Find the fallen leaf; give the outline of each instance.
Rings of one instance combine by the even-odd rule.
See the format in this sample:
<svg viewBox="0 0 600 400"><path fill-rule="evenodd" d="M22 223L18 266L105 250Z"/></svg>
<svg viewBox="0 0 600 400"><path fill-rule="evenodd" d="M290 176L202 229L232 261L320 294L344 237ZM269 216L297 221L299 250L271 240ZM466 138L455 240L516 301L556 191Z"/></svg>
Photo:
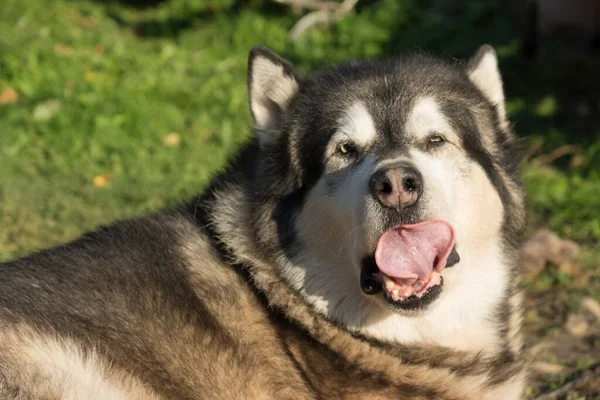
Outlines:
<svg viewBox="0 0 600 400"><path fill-rule="evenodd" d="M552 343L548 342L543 342L536 345L535 345L529 349L529 354L533 357L537 356L545 350L546 350L552 347Z"/></svg>
<svg viewBox="0 0 600 400"><path fill-rule="evenodd" d="M110 184L111 179L110 177L102 175L98 175L93 178L93 183L94 187L99 188L105 187L109 182Z"/></svg>
<svg viewBox="0 0 600 400"><path fill-rule="evenodd" d="M600 305L597 301L590 297L585 297L587 298L583 299L582 304L585 308L593 314L598 321L600 321Z"/></svg>
<svg viewBox="0 0 600 400"><path fill-rule="evenodd" d="M175 132L172 132L165 136L162 140L165 145L169 147L176 147L180 144L181 140L181 135Z"/></svg>
<svg viewBox="0 0 600 400"><path fill-rule="evenodd" d="M55 53L55 54L68 57L72 56L74 50L70 47L62 44L57 44L52 47Z"/></svg>
<svg viewBox="0 0 600 400"><path fill-rule="evenodd" d="M567 318L565 325L566 330L572 335L578 338L582 338L587 335L589 329L589 325L585 318L582 315L572 314Z"/></svg>
<svg viewBox="0 0 600 400"><path fill-rule="evenodd" d="M96 74L93 72L89 71L85 71L84 74L84 80L88 82L94 82L96 79Z"/></svg>
<svg viewBox="0 0 600 400"><path fill-rule="evenodd" d="M59 111L62 106L62 101L59 99L50 99L40 103L34 108L33 113L33 119L40 121L45 121L51 119Z"/></svg>
<svg viewBox="0 0 600 400"><path fill-rule="evenodd" d="M569 368L561 365L544 362L534 362L533 365L534 370L539 373L546 374L550 374L552 375L565 373L569 371Z"/></svg>
<svg viewBox="0 0 600 400"><path fill-rule="evenodd" d="M106 82L108 79L107 75L90 71L86 71L85 73L84 71L84 80L88 82Z"/></svg>
<svg viewBox="0 0 600 400"><path fill-rule="evenodd" d="M104 54L105 51L103 46L101 45L96 45L94 48L94 53L98 55L100 55Z"/></svg>
<svg viewBox="0 0 600 400"><path fill-rule="evenodd" d="M558 267L560 272L569 276L575 277L579 277L581 275L581 271L578 266L570 262L566 261L561 263L560 263Z"/></svg>
<svg viewBox="0 0 600 400"><path fill-rule="evenodd" d="M79 19L80 25L87 27L92 26L96 24L96 22L94 18L90 16L80 16Z"/></svg>
<svg viewBox="0 0 600 400"><path fill-rule="evenodd" d="M17 102L20 96L19 95L17 91L12 88L8 87L1 91L0 92L0 104L11 104Z"/></svg>
<svg viewBox="0 0 600 400"><path fill-rule="evenodd" d="M523 244L522 251L525 275L525 280L531 280L540 274L544 269L548 262L557 265L561 271L576 276L580 273L579 269L570 262L580 255L580 248L578 244L569 240L562 239L555 233L547 229L539 229Z"/></svg>
<svg viewBox="0 0 600 400"><path fill-rule="evenodd" d="M578 154L574 154L569 163L570 167L572 168L576 168L580 166L585 163L585 158L582 156Z"/></svg>

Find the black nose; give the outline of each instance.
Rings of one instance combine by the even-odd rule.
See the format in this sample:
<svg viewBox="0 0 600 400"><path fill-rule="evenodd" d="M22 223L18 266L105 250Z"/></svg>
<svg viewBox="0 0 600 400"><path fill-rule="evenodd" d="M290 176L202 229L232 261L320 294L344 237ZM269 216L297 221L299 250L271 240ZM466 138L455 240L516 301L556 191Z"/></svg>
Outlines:
<svg viewBox="0 0 600 400"><path fill-rule="evenodd" d="M413 167L407 164L395 165L376 171L372 176L370 180L370 189L372 194L375 198L382 206L399 210L415 204L421 195L423 190L423 182L421 174Z"/></svg>

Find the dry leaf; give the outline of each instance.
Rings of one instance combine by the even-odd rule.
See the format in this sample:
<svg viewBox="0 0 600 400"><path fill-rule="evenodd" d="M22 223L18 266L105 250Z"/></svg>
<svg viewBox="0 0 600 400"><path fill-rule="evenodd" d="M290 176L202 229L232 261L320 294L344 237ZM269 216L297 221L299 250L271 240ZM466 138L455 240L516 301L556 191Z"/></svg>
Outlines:
<svg viewBox="0 0 600 400"><path fill-rule="evenodd" d="M68 57L72 56L73 52L72 48L68 46L60 44L57 44L53 46L53 48L55 54Z"/></svg>
<svg viewBox="0 0 600 400"><path fill-rule="evenodd" d="M534 357L540 354L544 351L552 347L552 343L548 342L542 342L535 345L529 349L529 354L533 357Z"/></svg>
<svg viewBox="0 0 600 400"><path fill-rule="evenodd" d="M570 262L580 255L580 248L578 244L569 240L562 239L555 233L547 229L540 229L533 234L524 244L522 248L522 252L525 271L525 279L530 280L534 278L542 272L548 262L557 265L562 271L575 276L579 275L579 269Z"/></svg>
<svg viewBox="0 0 600 400"><path fill-rule="evenodd" d="M585 318L581 315L571 314L568 318L565 325L566 330L572 335L576 337L581 338L587 335L589 329L589 325Z"/></svg>
<svg viewBox="0 0 600 400"><path fill-rule="evenodd" d="M86 27L92 26L96 24L96 22L94 18L90 16L80 16L79 19L80 25Z"/></svg>
<svg viewBox="0 0 600 400"><path fill-rule="evenodd" d="M65 90L67 93L71 93L72 92L74 88L74 83L70 80L65 83Z"/></svg>
<svg viewBox="0 0 600 400"><path fill-rule="evenodd" d="M590 297L586 297L582 302L582 305L595 316L598 321L600 321L600 305L597 301Z"/></svg>
<svg viewBox="0 0 600 400"><path fill-rule="evenodd" d="M175 132L172 132L165 136L162 140L165 145L169 147L178 147L181 141L181 135Z"/></svg>
<svg viewBox="0 0 600 400"><path fill-rule="evenodd" d="M585 159L582 155L578 154L574 154L569 163L570 167L572 168L576 168L580 166L585 163Z"/></svg>
<svg viewBox="0 0 600 400"><path fill-rule="evenodd" d="M45 121L51 119L59 111L62 106L62 101L59 99L50 99L36 105L33 111L33 119L40 121Z"/></svg>
<svg viewBox="0 0 600 400"><path fill-rule="evenodd" d="M567 276L577 277L581 276L581 271L579 267L571 262L566 261L559 264L559 271L564 274L569 275Z"/></svg>
<svg viewBox="0 0 600 400"><path fill-rule="evenodd" d="M0 104L11 104L17 102L20 96L19 95L17 91L12 88L8 87L1 91L0 92Z"/></svg>
<svg viewBox="0 0 600 400"><path fill-rule="evenodd" d="M106 82L108 79L107 75L90 71L86 71L85 73L84 71L84 80L88 82Z"/></svg>
<svg viewBox="0 0 600 400"><path fill-rule="evenodd" d="M84 80L88 82L92 82L96 81L96 77L97 75L93 72L89 71L85 71L84 74Z"/></svg>
<svg viewBox="0 0 600 400"><path fill-rule="evenodd" d="M533 365L534 370L539 373L552 375L565 373L569 371L568 368L561 365L544 362L534 362Z"/></svg>
<svg viewBox="0 0 600 400"><path fill-rule="evenodd" d="M93 177L93 183L94 187L99 188L101 188L107 185L111 180L111 178L107 176L100 175Z"/></svg>

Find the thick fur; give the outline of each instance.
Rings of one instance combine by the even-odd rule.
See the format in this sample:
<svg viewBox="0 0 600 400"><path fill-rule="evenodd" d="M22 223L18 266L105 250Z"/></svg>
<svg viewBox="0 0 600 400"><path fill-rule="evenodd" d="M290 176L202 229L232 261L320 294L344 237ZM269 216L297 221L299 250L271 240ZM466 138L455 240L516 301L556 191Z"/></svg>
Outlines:
<svg viewBox="0 0 600 400"><path fill-rule="evenodd" d="M519 332L521 303L517 249L524 222L523 198L517 179L518 163L516 140L505 117L502 87L494 50L485 45L465 67L419 55L379 62L352 62L306 78L297 77L291 64L261 46L251 50L249 66L249 93L256 135L197 199L178 209L102 227L69 244L0 265L0 399L442 399L517 399L522 391L526 377ZM460 263L443 271L444 289L431 306L407 312L389 307L382 295L365 295L360 288L361 260L373 252L378 239L391 226L434 218L445 219L455 227ZM421 172L426 186L417 206L403 211L383 210L369 193L369 178L377 169L408 161ZM432 134L443 134L446 143L434 149L428 144ZM340 155L339 144L352 144L352 155Z"/></svg>

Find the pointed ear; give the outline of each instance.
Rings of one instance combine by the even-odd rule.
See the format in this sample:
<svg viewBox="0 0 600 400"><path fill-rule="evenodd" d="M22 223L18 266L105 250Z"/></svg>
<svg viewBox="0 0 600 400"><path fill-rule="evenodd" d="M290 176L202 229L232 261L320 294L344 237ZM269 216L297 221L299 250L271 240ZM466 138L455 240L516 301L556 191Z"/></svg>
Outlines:
<svg viewBox="0 0 600 400"><path fill-rule="evenodd" d="M280 127L282 116L292 99L299 89L299 81L291 63L277 55L267 48L260 46L254 46L250 52L248 70L248 86L251 112L254 120L256 130L260 140L272 140L273 138L259 136L274 135L276 130Z"/></svg>
<svg viewBox="0 0 600 400"><path fill-rule="evenodd" d="M482 45L475 55L468 61L468 74L470 79L496 108L501 125L506 126L507 120L505 109L503 88L501 76L498 67L498 62L495 50L489 45Z"/></svg>

